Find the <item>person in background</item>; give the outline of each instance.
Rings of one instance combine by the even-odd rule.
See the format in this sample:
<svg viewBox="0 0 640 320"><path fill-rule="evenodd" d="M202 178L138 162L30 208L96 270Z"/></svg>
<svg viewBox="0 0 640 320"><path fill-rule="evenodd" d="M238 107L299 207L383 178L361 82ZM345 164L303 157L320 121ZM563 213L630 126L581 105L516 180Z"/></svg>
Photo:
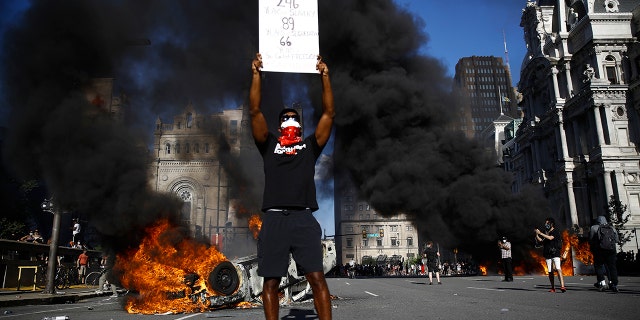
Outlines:
<svg viewBox="0 0 640 320"><path fill-rule="evenodd" d="M22 237L17 241L20 241L33 242L34 240L34 232L32 231L30 231L29 234L26 235Z"/></svg>
<svg viewBox="0 0 640 320"><path fill-rule="evenodd" d="M503 281L509 282L513 282L512 261L512 255L511 244L508 240L504 235L501 240L497 242L499 249L500 247L503 270L505 277Z"/></svg>
<svg viewBox="0 0 640 320"><path fill-rule="evenodd" d="M554 281L554 271L557 271L559 280L561 285L560 289L562 293L566 292L565 284L563 279L560 255L561 257L561 237L559 232L555 227L555 220L550 217L545 220L545 231L543 232L538 229L534 229L536 241L542 242L543 248L543 255L546 261L549 279L552 288L548 291L554 293L556 292Z"/></svg>
<svg viewBox="0 0 640 320"><path fill-rule="evenodd" d="M76 262L76 266L78 270L78 278L80 282L81 283L85 283L85 278L87 274L89 266L89 257L86 250L82 250L84 251L79 255L77 260Z"/></svg>
<svg viewBox="0 0 640 320"><path fill-rule="evenodd" d="M33 242L36 243L44 243L44 240L42 236L37 229L36 229L33 234Z"/></svg>
<svg viewBox="0 0 640 320"><path fill-rule="evenodd" d="M114 282L108 279L112 277L111 273L114 263L113 259L109 259L108 255L103 255L101 259L100 265L101 271L101 275L99 279L99 286L95 293L102 294L104 289L105 284L109 281L112 293L112 297L118 297L118 294L116 286Z"/></svg>
<svg viewBox="0 0 640 320"><path fill-rule="evenodd" d="M77 217L73 219L72 236L72 240L75 244L78 241L80 232L81 232L81 226Z"/></svg>
<svg viewBox="0 0 640 320"><path fill-rule="evenodd" d="M316 312L321 320L332 319L331 311L330 294L323 271L322 254L322 229L312 213L318 209L314 179L316 162L330 137L335 113L328 68L319 55L316 66L322 85L322 113L314 133L306 137L302 137L302 124L300 116L295 109L283 109L279 115L279 137L269 131L266 119L261 109L261 74L262 62L261 55L257 54L252 63L252 78L249 101L252 132L255 143L263 159L265 180L262 209L264 213L262 226L257 241L258 274L264 278L262 298L266 320L274 320L279 318L279 298L278 291L281 277L286 276L290 253L298 265L298 271L304 274L312 289Z"/></svg>
<svg viewBox="0 0 640 320"><path fill-rule="evenodd" d="M592 252L594 259L594 266L597 278L597 282L594 284L599 291L603 291L609 288L614 292L618 292L618 286L617 257L615 245L619 239L617 230L609 224L604 216L598 216L594 225L591 226L589 235L591 252ZM608 227L613 228L611 241L615 244L610 248L602 248L600 244L600 239L599 234L600 228L605 228ZM609 285L608 286L605 280L605 272L609 281Z"/></svg>
<svg viewBox="0 0 640 320"><path fill-rule="evenodd" d="M429 240L426 244L426 247L422 255L426 258L427 265L427 269L429 280L429 285L433 285L433 273L435 273L438 284L441 285L439 263L440 251L433 247L433 242Z"/></svg>

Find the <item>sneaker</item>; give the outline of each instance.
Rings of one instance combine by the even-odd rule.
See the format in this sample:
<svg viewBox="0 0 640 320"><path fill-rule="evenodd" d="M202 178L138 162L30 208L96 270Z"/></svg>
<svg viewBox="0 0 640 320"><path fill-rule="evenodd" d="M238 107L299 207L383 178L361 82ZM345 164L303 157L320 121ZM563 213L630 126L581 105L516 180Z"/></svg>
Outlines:
<svg viewBox="0 0 640 320"><path fill-rule="evenodd" d="M440 285L442 285L442 283L440 282L437 283Z"/></svg>
<svg viewBox="0 0 640 320"><path fill-rule="evenodd" d="M565 293L566 291L566 289L563 285L560 289L562 293Z"/></svg>
<svg viewBox="0 0 640 320"><path fill-rule="evenodd" d="M101 294L104 292L101 290L96 290L95 293L97 294Z"/></svg>
<svg viewBox="0 0 640 320"><path fill-rule="evenodd" d="M611 286L611 290L614 292L619 292L618 288L616 287L618 286Z"/></svg>
<svg viewBox="0 0 640 320"><path fill-rule="evenodd" d="M557 291L553 288L549 290L549 292L554 293Z"/></svg>
<svg viewBox="0 0 640 320"><path fill-rule="evenodd" d="M114 294L112 295L110 296L112 297L118 297L118 294Z"/></svg>

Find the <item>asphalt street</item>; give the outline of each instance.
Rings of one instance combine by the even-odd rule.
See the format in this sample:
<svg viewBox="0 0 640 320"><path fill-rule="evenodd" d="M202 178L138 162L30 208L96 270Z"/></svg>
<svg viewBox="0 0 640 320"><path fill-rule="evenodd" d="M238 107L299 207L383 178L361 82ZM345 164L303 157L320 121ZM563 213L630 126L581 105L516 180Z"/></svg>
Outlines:
<svg viewBox="0 0 640 320"><path fill-rule="evenodd" d="M427 278L328 278L331 294L336 297L332 302L334 319L487 319L640 319L640 277L620 277L619 293L597 291L593 284L596 279L592 276L580 276L566 277L567 293L551 293L547 276L516 276L513 282L502 282L499 276L480 276L476 277L444 277L441 285L428 285ZM151 315L127 314L121 306L129 296L115 298L101 296L82 299L74 303L41 305L8 306L1 308L0 319L41 319L45 317L66 316L71 320L86 319L166 319L171 320L194 319L264 319L261 307L245 309L224 309L199 313ZM282 307L280 311L280 319L317 319L311 299Z"/></svg>

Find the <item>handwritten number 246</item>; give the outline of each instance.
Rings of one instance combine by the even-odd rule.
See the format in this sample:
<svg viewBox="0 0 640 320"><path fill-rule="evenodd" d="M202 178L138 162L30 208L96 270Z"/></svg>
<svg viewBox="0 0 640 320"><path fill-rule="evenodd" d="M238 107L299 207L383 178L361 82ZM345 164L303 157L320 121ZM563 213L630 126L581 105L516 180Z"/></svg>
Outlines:
<svg viewBox="0 0 640 320"><path fill-rule="evenodd" d="M294 9L298 8L299 5L296 2L295 4L295 0L279 0L279 2L277 6L282 7L286 7L287 3L288 4L290 8L294 8Z"/></svg>

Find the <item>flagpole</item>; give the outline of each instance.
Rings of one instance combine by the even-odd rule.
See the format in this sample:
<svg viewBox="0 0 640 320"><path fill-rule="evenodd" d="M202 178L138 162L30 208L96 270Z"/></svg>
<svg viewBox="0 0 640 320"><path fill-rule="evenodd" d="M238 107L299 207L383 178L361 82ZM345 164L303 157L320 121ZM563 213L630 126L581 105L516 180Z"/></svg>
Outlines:
<svg viewBox="0 0 640 320"><path fill-rule="evenodd" d="M500 114L503 115L503 108L502 103L503 98L501 94L501 90L499 85L498 87L499 91L499 95L500 109Z"/></svg>

